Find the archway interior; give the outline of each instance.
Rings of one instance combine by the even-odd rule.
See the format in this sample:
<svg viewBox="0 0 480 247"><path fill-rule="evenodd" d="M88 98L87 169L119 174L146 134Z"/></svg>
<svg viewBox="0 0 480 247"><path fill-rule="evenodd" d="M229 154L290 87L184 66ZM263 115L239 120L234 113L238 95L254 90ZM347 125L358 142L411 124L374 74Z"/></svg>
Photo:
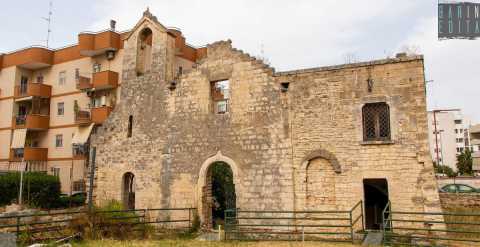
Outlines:
<svg viewBox="0 0 480 247"><path fill-rule="evenodd" d="M369 229L376 230L381 229L382 223L383 225L382 218L383 220L382 214L384 209L389 201L387 179L365 179L363 182L364 186L365 206L365 220L366 228ZM387 217L387 215L384 216Z"/></svg>
<svg viewBox="0 0 480 247"><path fill-rule="evenodd" d="M218 225L224 225L225 215L225 209L232 209L236 207L236 201L235 186L233 182L233 173L230 167L227 163L223 162L214 162L209 168L208 174L211 179L211 193L212 197L211 206L211 219L212 225L214 229L218 227Z"/></svg>

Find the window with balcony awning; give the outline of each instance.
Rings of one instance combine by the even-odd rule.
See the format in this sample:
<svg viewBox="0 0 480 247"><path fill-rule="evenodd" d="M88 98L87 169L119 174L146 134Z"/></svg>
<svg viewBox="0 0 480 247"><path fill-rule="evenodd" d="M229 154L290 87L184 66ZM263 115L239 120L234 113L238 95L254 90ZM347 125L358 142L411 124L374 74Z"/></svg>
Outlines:
<svg viewBox="0 0 480 247"><path fill-rule="evenodd" d="M72 144L82 145L86 143L87 142L92 130L94 126L94 124L93 123L86 127L81 127L76 130L72 139Z"/></svg>
<svg viewBox="0 0 480 247"><path fill-rule="evenodd" d="M27 129L16 129L14 130L13 139L11 144L11 148L13 149L24 148L26 139Z"/></svg>

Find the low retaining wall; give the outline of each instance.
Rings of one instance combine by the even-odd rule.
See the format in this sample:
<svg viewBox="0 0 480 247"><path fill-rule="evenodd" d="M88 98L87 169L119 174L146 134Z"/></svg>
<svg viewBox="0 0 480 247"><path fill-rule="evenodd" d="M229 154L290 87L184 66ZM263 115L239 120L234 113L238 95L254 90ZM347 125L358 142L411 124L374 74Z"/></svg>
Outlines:
<svg viewBox="0 0 480 247"><path fill-rule="evenodd" d="M441 202L443 207L446 208L458 207L475 208L480 208L480 193L439 193Z"/></svg>
<svg viewBox="0 0 480 247"><path fill-rule="evenodd" d="M443 187L444 185L451 184L464 184L469 185L476 188L480 188L480 176L478 177L458 177L454 178L442 177L437 177L437 180L439 187Z"/></svg>

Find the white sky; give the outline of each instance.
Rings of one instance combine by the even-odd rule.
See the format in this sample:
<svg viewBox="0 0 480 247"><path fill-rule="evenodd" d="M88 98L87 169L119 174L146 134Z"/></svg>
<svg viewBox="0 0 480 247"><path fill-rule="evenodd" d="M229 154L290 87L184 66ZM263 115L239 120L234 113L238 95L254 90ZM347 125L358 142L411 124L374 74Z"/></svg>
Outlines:
<svg viewBox="0 0 480 247"><path fill-rule="evenodd" d="M459 108L476 123L480 122L480 107L479 103L480 89L479 81L480 75L480 40L458 40L438 41L436 20L437 16L437 0L294 0L238 0L234 1L214 0L87 0L80 1L68 0L52 0L54 8L51 41L52 47L59 47L76 42L78 32L88 30L93 31L107 28L111 19L115 19L119 30L129 29L138 21L146 7L166 26L174 26L180 28L190 44L199 46L219 40L231 39L235 47L254 55L262 55L267 58L278 71L339 64L344 63L347 56L354 57L359 61L382 58L393 55L409 46L425 56L426 79L435 81L428 84L428 98L429 108ZM4 2L0 11L0 18L8 23L0 26L0 52L6 52L33 44L44 44L47 26L41 18L48 14L48 0L19 0Z"/></svg>

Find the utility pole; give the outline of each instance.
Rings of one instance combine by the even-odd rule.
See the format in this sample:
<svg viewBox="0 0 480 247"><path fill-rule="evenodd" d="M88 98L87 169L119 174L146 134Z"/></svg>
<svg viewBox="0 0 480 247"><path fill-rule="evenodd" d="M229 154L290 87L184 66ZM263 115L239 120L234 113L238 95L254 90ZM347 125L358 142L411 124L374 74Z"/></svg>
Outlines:
<svg viewBox="0 0 480 247"><path fill-rule="evenodd" d="M46 42L46 46L48 49L49 45L49 42L51 30L51 23L52 9L52 5L53 7L52 1L49 1L49 8L48 17L41 17L48 22L47 37Z"/></svg>
<svg viewBox="0 0 480 247"><path fill-rule="evenodd" d="M22 201L23 187L23 174L25 169L26 171L26 165L24 159L25 158L22 158L20 174L20 184L19 193L18 204L21 205L22 205ZM23 168L23 166L25 163L25 168Z"/></svg>

